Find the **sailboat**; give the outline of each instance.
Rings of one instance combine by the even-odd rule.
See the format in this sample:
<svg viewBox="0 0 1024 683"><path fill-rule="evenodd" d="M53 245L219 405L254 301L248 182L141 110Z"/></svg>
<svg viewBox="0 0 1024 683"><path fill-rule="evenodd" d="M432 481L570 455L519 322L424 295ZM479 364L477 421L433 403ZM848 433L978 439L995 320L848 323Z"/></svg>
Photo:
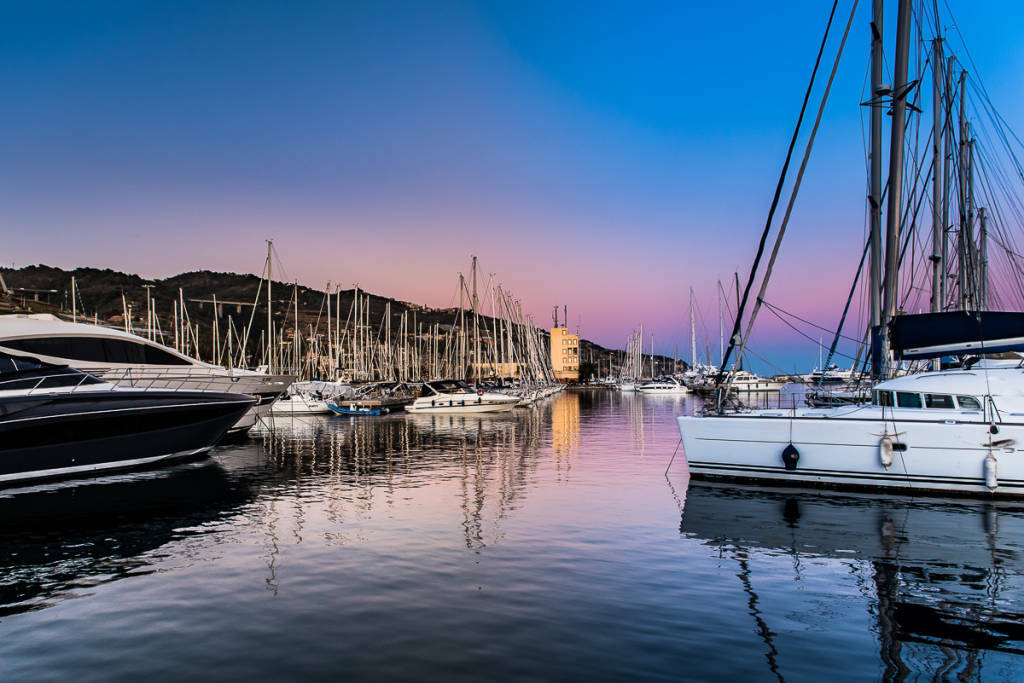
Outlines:
<svg viewBox="0 0 1024 683"><path fill-rule="evenodd" d="M1024 313L985 311L986 274L983 267L971 271L970 264L985 249L984 228L980 245L975 246L969 229L974 220L973 193L961 183L961 225L958 231L960 310L945 310L944 222L941 216L944 174L937 141L935 145L934 172L932 312L900 316L896 309L902 208L900 191L889 192L884 265L881 244L881 140L882 94L891 96L892 116L889 187L901 189L908 92L908 55L912 17L912 0L899 0L894 89L882 88L881 31L873 31L872 40L872 219L869 293L872 305L872 370L877 379L869 404L822 409L720 410L704 415L677 418L691 477L736 479L779 484L905 489L988 496L1024 496L1024 354ZM953 80L945 73L941 42L934 43L935 141L942 140L941 112L950 112L949 91L943 100L941 80ZM960 355L962 366L895 377L898 364ZM881 27L881 2L875 2L872 25ZM1011 352L1009 359L995 360L991 354ZM757 301L763 300L767 274Z"/></svg>

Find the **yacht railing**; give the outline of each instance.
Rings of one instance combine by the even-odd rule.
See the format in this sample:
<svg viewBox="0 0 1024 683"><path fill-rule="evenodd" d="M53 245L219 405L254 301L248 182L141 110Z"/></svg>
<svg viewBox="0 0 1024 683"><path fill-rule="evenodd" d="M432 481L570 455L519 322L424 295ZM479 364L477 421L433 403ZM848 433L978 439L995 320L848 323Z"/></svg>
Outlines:
<svg viewBox="0 0 1024 683"><path fill-rule="evenodd" d="M230 377L221 377L206 375L177 376L167 373L144 378L137 377L138 371L128 368L99 377L76 370L58 370L34 378L18 377L0 381L0 391L8 390L13 386L26 391L26 396L44 390L73 392L86 385L93 390L114 391L125 386L142 391L216 391L226 393L241 393L232 390L234 383ZM74 381L65 381L54 385L53 380L58 378L74 378ZM29 388L25 385L33 380L35 381ZM95 384L97 379L103 384Z"/></svg>

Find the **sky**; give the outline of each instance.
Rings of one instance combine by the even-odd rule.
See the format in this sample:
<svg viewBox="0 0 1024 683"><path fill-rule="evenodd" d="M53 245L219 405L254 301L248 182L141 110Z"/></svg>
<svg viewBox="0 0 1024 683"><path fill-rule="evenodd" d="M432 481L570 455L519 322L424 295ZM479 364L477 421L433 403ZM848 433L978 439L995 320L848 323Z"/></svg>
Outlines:
<svg viewBox="0 0 1024 683"><path fill-rule="evenodd" d="M545 326L554 305L567 305L570 325L598 343L618 348L641 323L659 352L689 356L689 287L696 291L698 346L718 355L718 279L728 289L736 271L746 280L831 3L541 2L380 2L175 2L5 3L0 39L0 83L5 103L0 119L0 262L6 265L96 266L160 277L197 269L260 273L268 239L273 239L283 278L320 288L328 282L438 307L455 302L457 278L478 255L483 281L493 275ZM869 2L860 2L767 300L827 328L836 325L860 255L865 223L865 160L861 122L868 60ZM992 99L1012 127L1024 131L1024 93L1018 86L1024 59L1021 3L948 1ZM769 313L761 313L752 346L761 369L807 370L817 362L818 347ZM852 3L841 1L822 68L826 76Z"/></svg>

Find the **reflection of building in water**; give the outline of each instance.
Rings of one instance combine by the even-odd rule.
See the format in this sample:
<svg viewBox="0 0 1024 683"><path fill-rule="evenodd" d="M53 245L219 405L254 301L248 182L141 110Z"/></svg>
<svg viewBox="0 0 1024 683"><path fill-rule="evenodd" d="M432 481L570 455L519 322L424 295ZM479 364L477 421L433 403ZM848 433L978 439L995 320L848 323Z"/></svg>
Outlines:
<svg viewBox="0 0 1024 683"><path fill-rule="evenodd" d="M901 680L927 671L939 678L978 679L985 664L992 674L1002 662L992 660L1005 654L1024 655L1024 557L1020 551L1024 533L1024 514L1019 508L992 502L946 504L921 500L868 495L800 493L734 485L722 486L702 482L689 486L680 529L685 534L713 548L715 556L735 559L753 629L765 643L766 659L773 674L784 677L778 654L784 650L785 636L772 630L772 616L761 606L752 570L771 556L790 556L797 587L805 561L817 558L833 559L846 566L841 572L860 576L867 587L868 610L874 617L879 646L879 664L885 680ZM775 614L780 623L788 616Z"/></svg>
<svg viewBox="0 0 1024 683"><path fill-rule="evenodd" d="M553 401L551 409L552 450L559 470L571 468L571 459L576 453L578 447L580 434L580 400L579 395L573 392L568 391L559 394Z"/></svg>

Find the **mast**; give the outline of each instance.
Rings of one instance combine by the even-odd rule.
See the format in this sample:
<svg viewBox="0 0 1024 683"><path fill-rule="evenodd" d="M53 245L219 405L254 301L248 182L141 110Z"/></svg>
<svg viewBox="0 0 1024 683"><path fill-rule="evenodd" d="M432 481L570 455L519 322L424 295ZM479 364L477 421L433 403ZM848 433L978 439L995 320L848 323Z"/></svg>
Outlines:
<svg viewBox="0 0 1024 683"><path fill-rule="evenodd" d="M947 233L949 229L950 187L951 183L950 166L952 155L952 109L951 98L954 57L950 56L947 62L947 67L944 74L945 79L944 100L945 131L943 142L943 181L942 214L943 236L941 247L942 264L941 295L942 306L945 307L948 301L948 285L947 270L949 265Z"/></svg>
<svg viewBox="0 0 1024 683"><path fill-rule="evenodd" d="M882 100L884 89L882 82L883 66L883 0L872 0L871 41L870 153L869 203L870 213L870 239L869 286L871 345L872 351L872 379L878 379L881 375L881 273L882 267L881 222L882 162Z"/></svg>
<svg viewBox="0 0 1024 683"><path fill-rule="evenodd" d="M76 293L76 285L75 276L71 276L71 288L72 308L73 322L77 322L77 316Z"/></svg>
<svg viewBox="0 0 1024 683"><path fill-rule="evenodd" d="M966 204L967 190L967 181L966 177L967 161L965 106L965 71L961 71L960 75L959 86L960 95L958 132L959 136L959 215L960 219L957 244L958 248L958 281L961 310L969 310L967 280L967 265L969 245L966 240L967 208Z"/></svg>
<svg viewBox="0 0 1024 683"><path fill-rule="evenodd" d="M473 372L474 378L479 384L479 374L481 370L479 327L479 305L477 287L477 256L472 256L472 295L473 317L473 336L474 340L473 347Z"/></svg>
<svg viewBox="0 0 1024 683"><path fill-rule="evenodd" d="M908 90L907 80L912 4L911 0L899 0L896 40L896 50L889 161L890 169L886 229L886 251L885 266L883 326L887 326L896 313L897 299L897 284L903 180L904 144L906 121L906 98ZM889 347L887 338L883 338L883 351L881 360L888 364Z"/></svg>
<svg viewBox="0 0 1024 683"><path fill-rule="evenodd" d="M718 282L718 302L720 331L720 357L719 367L720 369L724 358L724 327L723 304L723 290L720 279Z"/></svg>
<svg viewBox="0 0 1024 683"><path fill-rule="evenodd" d="M977 295L977 249L974 237L974 140L971 135L971 128L969 122L966 126L967 140L967 166L966 170L967 190L966 212L967 216L965 239L966 250L968 255L968 264L969 300L971 310L976 310L978 306Z"/></svg>
<svg viewBox="0 0 1024 683"><path fill-rule="evenodd" d="M272 279L272 274L271 270L272 266L272 240L267 240L267 299L267 355L268 373L272 373L273 369L273 348L274 336L272 332L272 299L271 295Z"/></svg>
<svg viewBox="0 0 1024 683"><path fill-rule="evenodd" d="M978 308L982 311L987 310L987 272L988 268L987 251L987 217L985 208L979 208L980 231L979 262L979 304Z"/></svg>
<svg viewBox="0 0 1024 683"><path fill-rule="evenodd" d="M690 334L691 356L691 368L696 366L695 328L694 307L694 294L692 286L690 288L690 328L691 336Z"/></svg>
<svg viewBox="0 0 1024 683"><path fill-rule="evenodd" d="M933 78L932 151L932 252L930 258L932 265L932 286L930 310L933 314L943 311L943 291L942 284L944 268L942 243L944 235L944 227L942 211L943 183L945 179L941 164L941 150L942 122L939 115L942 110L942 90L943 62L941 38L937 37L933 40L933 50L932 73ZM941 370L941 359L937 358L932 361L934 370Z"/></svg>
<svg viewBox="0 0 1024 683"><path fill-rule="evenodd" d="M941 146L942 127L940 117L942 106L942 91L941 82L943 58L940 38L934 38L933 43L933 74L932 159L933 166L932 179L932 252L930 259L932 263L932 292L930 306L930 311L934 313L942 311L941 284L943 266L941 251L941 246L943 226L942 221L942 187L944 179L941 170Z"/></svg>

